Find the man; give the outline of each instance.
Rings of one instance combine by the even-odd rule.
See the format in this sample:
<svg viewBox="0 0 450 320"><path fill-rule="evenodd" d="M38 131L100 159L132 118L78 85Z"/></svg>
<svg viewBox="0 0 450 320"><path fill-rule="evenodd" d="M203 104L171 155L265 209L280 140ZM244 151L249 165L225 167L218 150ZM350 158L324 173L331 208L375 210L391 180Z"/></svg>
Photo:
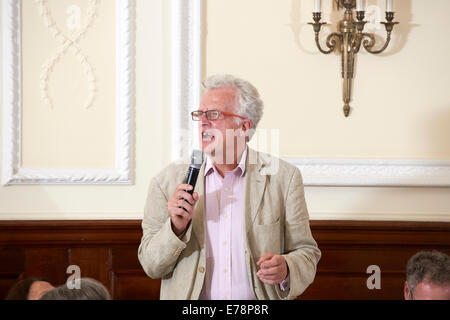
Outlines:
<svg viewBox="0 0 450 320"><path fill-rule="evenodd" d="M406 273L406 280L404 286L404 298L407 300L450 300L450 257L446 254L435 250L431 251L420 251L410 258L407 264Z"/></svg>
<svg viewBox="0 0 450 320"><path fill-rule="evenodd" d="M321 254L311 234L301 175L297 168L281 160L252 150L247 145L262 115L263 104L256 89L250 83L229 75L209 77L206 82L206 91L201 100L200 109L192 113L192 119L199 122L199 135L201 146L207 157L200 170L195 191L192 195L186 192L191 186L179 183L185 179L188 164L172 163L151 181L142 225L143 233L138 255L142 267L151 278L162 278L161 299L294 299L312 283Z"/></svg>

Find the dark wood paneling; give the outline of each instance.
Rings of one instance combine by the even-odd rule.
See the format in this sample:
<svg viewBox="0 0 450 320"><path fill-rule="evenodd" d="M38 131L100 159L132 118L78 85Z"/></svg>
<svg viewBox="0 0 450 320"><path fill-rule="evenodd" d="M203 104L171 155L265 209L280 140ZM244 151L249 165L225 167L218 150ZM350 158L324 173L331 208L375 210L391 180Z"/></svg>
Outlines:
<svg viewBox="0 0 450 320"><path fill-rule="evenodd" d="M17 272L21 273L21 272L25 271L25 249L20 249L13 247L0 248L0 273L9 272L17 273Z"/></svg>
<svg viewBox="0 0 450 320"><path fill-rule="evenodd" d="M114 278L114 295L116 299L136 300L151 299L158 299L160 290L160 280L154 280L147 277L144 272L128 271L120 271L118 272L114 272L113 276Z"/></svg>
<svg viewBox="0 0 450 320"><path fill-rule="evenodd" d="M111 260L112 270L142 270L139 262L137 257L138 243L134 246L129 246L117 248L112 249Z"/></svg>
<svg viewBox="0 0 450 320"><path fill-rule="evenodd" d="M4 297L15 280L31 276L42 276L47 278L54 284L65 283L70 274L66 274L67 267L72 264L80 266L82 277L92 277L104 283L110 290L115 299L159 299L160 280L153 280L147 277L141 268L137 256L137 251L142 233L140 221L134 220L109 220L100 221L0 221L0 299ZM450 223L346 221L311 221L312 232L322 252L322 258L319 263L315 281L300 298L305 299L402 299L403 286L406 262L416 251L436 249L450 254ZM369 265L378 265L381 270L381 290L367 290L366 282L369 275L366 271Z"/></svg>
<svg viewBox="0 0 450 320"><path fill-rule="evenodd" d="M70 264L79 266L81 273L81 277L88 277L93 278L101 282L111 290L111 274L110 253L111 249L107 248L87 248L85 247L81 248L77 247L70 250Z"/></svg>
<svg viewBox="0 0 450 320"><path fill-rule="evenodd" d="M349 299L356 300L367 299L374 300L378 299L383 300L389 299L399 300L403 299L403 289L404 273L382 273L381 282L381 289L367 289L366 283L368 275L364 273L340 273L336 272L330 273L325 273L319 271L313 284L298 298L303 300L314 299L331 299L336 300Z"/></svg>
<svg viewBox="0 0 450 320"><path fill-rule="evenodd" d="M51 279L55 284L60 284L65 283L67 277L66 270L69 263L69 248L51 248L31 248L26 251L25 273L27 277L43 277L47 279Z"/></svg>

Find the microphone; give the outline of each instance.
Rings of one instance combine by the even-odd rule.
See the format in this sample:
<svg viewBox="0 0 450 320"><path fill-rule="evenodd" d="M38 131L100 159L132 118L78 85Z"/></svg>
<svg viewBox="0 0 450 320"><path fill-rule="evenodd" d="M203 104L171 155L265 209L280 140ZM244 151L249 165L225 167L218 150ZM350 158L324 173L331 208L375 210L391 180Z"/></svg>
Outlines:
<svg viewBox="0 0 450 320"><path fill-rule="evenodd" d="M194 191L196 183L203 160L204 156L203 152L199 150L193 150L192 154L191 155L191 162L188 171L187 177L185 183L190 185L193 187L192 190L186 190L184 191L192 195ZM177 207L181 209L182 209L186 212L188 212L184 207L180 206ZM187 225L185 231L190 226L191 220L190 220ZM183 219L183 216L179 214L175 214L180 218ZM185 198L181 198L185 201L189 203Z"/></svg>
<svg viewBox="0 0 450 320"><path fill-rule="evenodd" d="M192 195L194 191L196 183L201 166L203 162L204 155L202 151L198 150L193 150L192 154L191 155L191 163L189 167L187 176L186 181L185 183L190 185L194 188L191 190L184 190L188 193ZM180 208L187 212L187 211L184 207L180 206L178 207ZM187 200L183 198L186 202L188 202Z"/></svg>
<svg viewBox="0 0 450 320"><path fill-rule="evenodd" d="M186 192L192 195L193 194L196 183L201 166L203 162L204 157L204 153L202 151L198 150L193 150L191 157L191 163L189 167L187 176L186 180L186 184L192 185L193 189L191 190L186 190Z"/></svg>

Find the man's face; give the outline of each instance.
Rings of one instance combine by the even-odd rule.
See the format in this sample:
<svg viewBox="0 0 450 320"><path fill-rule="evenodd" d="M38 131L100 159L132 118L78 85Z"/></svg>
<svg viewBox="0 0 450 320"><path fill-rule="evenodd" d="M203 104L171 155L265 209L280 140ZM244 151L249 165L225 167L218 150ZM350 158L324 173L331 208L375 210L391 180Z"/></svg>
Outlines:
<svg viewBox="0 0 450 320"><path fill-rule="evenodd" d="M219 156L221 154L225 157L227 150L229 153L235 151L231 148L234 144L233 140L233 132L238 135L237 130L241 127L236 120L236 118L231 116L222 116L216 120L207 120L206 115L203 115L199 124L199 132L202 151L214 157L219 157L218 161L226 160ZM238 105L237 96L237 89L234 87L223 87L221 88L213 89L206 92L201 99L200 108L201 111L215 110L236 114Z"/></svg>
<svg viewBox="0 0 450 320"><path fill-rule="evenodd" d="M422 281L413 289L412 298L415 300L450 300L450 284L444 285L440 285L436 284L426 281ZM411 295L408 287L407 290L407 285L405 282L405 286L404 295L406 300L411 300Z"/></svg>

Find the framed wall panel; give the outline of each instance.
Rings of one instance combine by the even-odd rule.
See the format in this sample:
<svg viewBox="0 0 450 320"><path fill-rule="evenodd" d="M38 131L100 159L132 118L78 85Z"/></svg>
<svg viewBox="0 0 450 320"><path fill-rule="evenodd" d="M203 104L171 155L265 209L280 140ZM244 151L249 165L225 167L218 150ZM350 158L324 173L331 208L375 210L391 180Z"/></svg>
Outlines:
<svg viewBox="0 0 450 320"><path fill-rule="evenodd" d="M134 147L134 0L103 1L93 0L49 0L27 1L6 0L2 2L3 58L3 151L3 164L2 181L4 185L22 184L133 184Z"/></svg>

